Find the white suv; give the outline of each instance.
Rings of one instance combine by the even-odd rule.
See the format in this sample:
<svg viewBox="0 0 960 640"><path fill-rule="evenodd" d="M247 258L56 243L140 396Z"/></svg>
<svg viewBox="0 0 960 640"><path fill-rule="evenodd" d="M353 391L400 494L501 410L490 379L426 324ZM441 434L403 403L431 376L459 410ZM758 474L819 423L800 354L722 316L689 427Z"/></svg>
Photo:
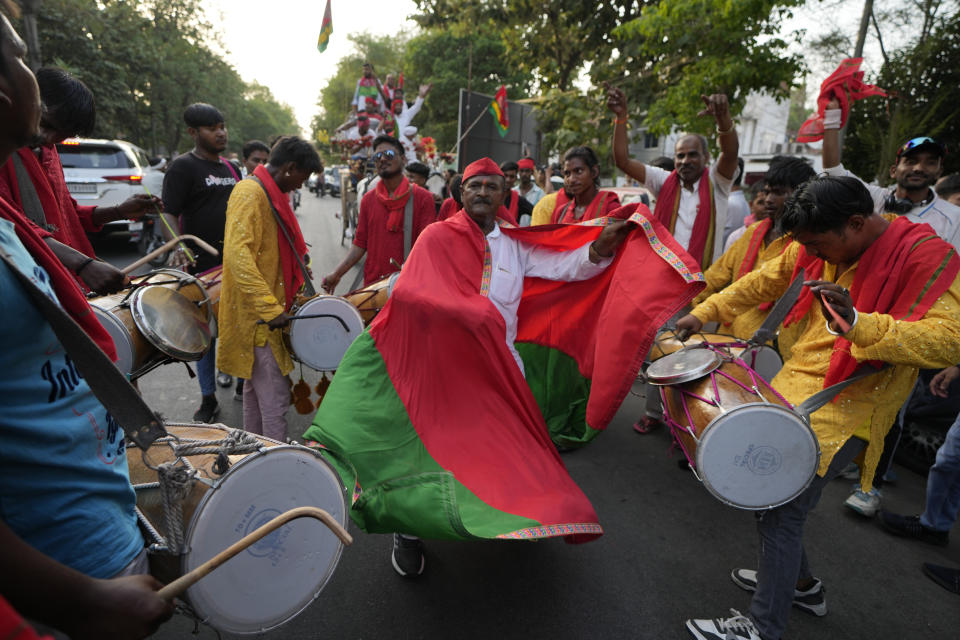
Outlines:
<svg viewBox="0 0 960 640"><path fill-rule="evenodd" d="M147 192L160 197L164 175L160 169L164 165L160 160L151 165L147 155L141 148L126 141L70 138L56 145L60 156L68 189L79 205L92 206L112 206L121 203L136 194ZM139 241L144 222L133 222L122 220L108 223L103 232L130 230L132 241Z"/></svg>

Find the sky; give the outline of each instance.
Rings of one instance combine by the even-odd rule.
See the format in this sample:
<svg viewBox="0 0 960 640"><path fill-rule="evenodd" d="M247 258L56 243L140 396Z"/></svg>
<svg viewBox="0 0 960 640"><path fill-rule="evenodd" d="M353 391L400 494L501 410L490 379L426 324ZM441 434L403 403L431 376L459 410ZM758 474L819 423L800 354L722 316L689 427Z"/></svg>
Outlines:
<svg viewBox="0 0 960 640"><path fill-rule="evenodd" d="M246 81L256 81L270 88L276 100L291 105L304 133L309 133L310 122L317 111L316 103L321 89L335 72L338 61L354 49L346 35L366 31L375 34L389 34L405 28L412 31L417 25L406 18L417 10L412 0L332 0L333 34L326 50L321 55L316 46L325 7L325 0L209 0L207 14L215 29L221 33L227 52L226 57Z"/></svg>
<svg viewBox="0 0 960 640"><path fill-rule="evenodd" d="M404 29L415 32L417 25L406 18L417 11L413 0L332 0L333 34L325 53L318 53L316 46L326 0L208 0L208 17L222 36L228 60L246 81L256 81L270 88L275 98L291 106L305 134L309 134L310 123L317 110L316 103L321 89L335 72L338 60L352 52L353 44L347 39L347 35L367 31L381 36ZM785 31L814 28L825 12L830 14L830 21L848 31L855 31L861 6L858 2L845 3L839 11L835 0L798 10L794 18L783 25ZM820 81L833 69L811 65L808 102L813 103ZM879 69L880 56L872 36L868 41L864 69L869 73Z"/></svg>

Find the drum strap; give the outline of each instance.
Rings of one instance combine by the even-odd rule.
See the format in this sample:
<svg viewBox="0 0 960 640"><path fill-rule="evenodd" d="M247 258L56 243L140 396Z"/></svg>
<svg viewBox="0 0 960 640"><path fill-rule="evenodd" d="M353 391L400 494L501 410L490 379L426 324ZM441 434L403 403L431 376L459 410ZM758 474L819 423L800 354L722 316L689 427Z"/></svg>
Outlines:
<svg viewBox="0 0 960 640"><path fill-rule="evenodd" d="M404 239L403 258L405 262L412 248L412 236L413 214L413 204L414 198L412 192L407 200L404 212L403 229Z"/></svg>
<svg viewBox="0 0 960 640"><path fill-rule="evenodd" d="M269 194L261 181L255 176L249 176L263 189L276 221L284 236L290 245L293 254L303 275L304 281L304 295L308 297L312 297L316 295L316 291L314 287L308 271L300 256L298 254L289 231L280 216L273 204Z"/></svg>
<svg viewBox="0 0 960 640"><path fill-rule="evenodd" d="M0 258L8 266L49 323L68 354L80 371L95 395L118 423L128 437L143 450L147 450L155 440L167 434L161 419L149 408L137 391L109 358L74 320L61 307L26 276L20 270L6 252L0 249Z"/></svg>
<svg viewBox="0 0 960 640"><path fill-rule="evenodd" d="M887 369L890 365L886 362L880 368L868 364L853 375L847 379L821 390L808 398L794 409L806 418L815 411L829 403L844 389L851 384L860 380L866 377Z"/></svg>
<svg viewBox="0 0 960 640"><path fill-rule="evenodd" d="M15 171L20 197L20 203L23 211L29 219L42 229L52 232L57 230L55 226L47 223L41 200L21 158L18 153L13 153L11 158Z"/></svg>

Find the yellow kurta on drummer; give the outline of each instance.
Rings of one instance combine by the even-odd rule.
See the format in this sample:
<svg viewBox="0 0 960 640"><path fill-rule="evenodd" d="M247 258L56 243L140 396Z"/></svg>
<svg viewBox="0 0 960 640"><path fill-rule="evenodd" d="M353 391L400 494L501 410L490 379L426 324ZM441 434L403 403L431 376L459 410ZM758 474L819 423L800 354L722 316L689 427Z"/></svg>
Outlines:
<svg viewBox="0 0 960 640"><path fill-rule="evenodd" d="M293 368L293 363L284 343L281 330L271 330L264 324L257 324L258 320L269 321L285 311L285 291L282 275L278 239L278 228L266 192L253 180L244 180L237 183L230 196L227 208L224 247L224 264L218 322L219 332L217 351L217 367L223 372L246 379L250 378L254 360L253 347L269 344L281 372L286 376Z"/></svg>
<svg viewBox="0 0 960 640"><path fill-rule="evenodd" d="M748 252L753 234L763 222L759 221L751 225L740 238L736 240L726 252L704 272L707 286L693 301L694 306L737 280L740 268ZM736 316L730 324L724 323L717 332L743 339L750 338L761 325L769 313L769 310L762 310L759 305L755 305ZM782 254L785 248L792 240L786 236L781 236L768 244L764 242L761 246L753 270L759 269L764 263ZM802 322L781 330L778 343L782 357L786 359L794 342L804 326Z"/></svg>
<svg viewBox="0 0 960 640"><path fill-rule="evenodd" d="M881 313L859 313L856 325L844 336L852 342L851 353L858 361L878 360L895 365L850 385L836 399L811 415L811 425L820 443L822 454L818 474L822 475L838 450L849 438L856 436L868 441L861 481L863 491L870 491L876 466L883 449L884 438L913 387L919 368L943 368L960 362L960 280L960 275L919 321L903 321ZM702 321L730 322L762 302L777 299L788 287L801 246L794 242L779 256L702 302L691 313ZM787 400L796 405L822 389L836 336L828 332L819 305L815 302L804 317L805 328L794 344L782 370L771 383ZM827 263L822 277L849 289L853 283L858 264L837 275L835 266Z"/></svg>

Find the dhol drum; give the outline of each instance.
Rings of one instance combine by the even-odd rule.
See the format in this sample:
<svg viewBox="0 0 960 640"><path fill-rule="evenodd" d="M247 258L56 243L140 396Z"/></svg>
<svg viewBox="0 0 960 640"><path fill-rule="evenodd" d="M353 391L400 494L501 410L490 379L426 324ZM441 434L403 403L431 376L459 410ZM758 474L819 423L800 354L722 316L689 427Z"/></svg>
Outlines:
<svg viewBox="0 0 960 640"><path fill-rule="evenodd" d="M729 335L708 333L697 333L685 342L681 341L673 331L664 331L657 336L651 348L648 360L652 363L665 356L685 348L709 345L714 348L727 352L734 357L738 357L769 383L780 370L783 364L780 354L773 348L767 345L753 345L744 340Z"/></svg>
<svg viewBox="0 0 960 640"><path fill-rule="evenodd" d="M647 378L651 383L660 386L666 421L698 477L710 493L726 504L748 510L763 510L784 504L799 495L812 481L819 465L820 453L819 444L810 426L774 388L742 360L709 346L700 348L686 348L659 359L648 367Z"/></svg>
<svg viewBox="0 0 960 640"><path fill-rule="evenodd" d="M218 316L223 266L219 265L197 275L197 277L205 288L212 315L211 324L212 332L215 336L217 332L213 329L216 325Z"/></svg>
<svg viewBox="0 0 960 640"><path fill-rule="evenodd" d="M363 318L355 306L345 299L337 296L317 295L294 306L291 310L292 319L285 335L289 349L294 359L317 371L335 371L353 340L363 332L364 328Z"/></svg>
<svg viewBox="0 0 960 640"><path fill-rule="evenodd" d="M210 453L182 458L197 474L183 501L183 554L151 553L151 570L164 583L185 574L268 521L290 509L303 506L321 507L343 526L347 527L347 506L344 489L336 472L316 451L297 445L286 445L258 435L256 452L226 456L231 463L225 471L217 464L218 454ZM238 634L256 634L278 627L296 616L317 598L333 574L344 546L331 530L315 519L298 519L287 524L245 550L189 588L184 597L199 617L218 630ZM154 542L154 551L166 547L163 504L156 471L145 463L141 452L133 448L128 450L129 475L136 491L138 516ZM166 429L173 437L160 439L150 447L147 458L153 466L176 459L173 446L223 440L233 431L222 425L166 425Z"/></svg>
<svg viewBox="0 0 960 640"><path fill-rule="evenodd" d="M344 298L356 307L360 313L365 325L369 325L386 304L392 292L400 272L396 272L374 283L346 294Z"/></svg>
<svg viewBox="0 0 960 640"><path fill-rule="evenodd" d="M193 361L201 359L210 346L212 338L210 327L211 315L206 289L198 279L176 269L162 269L134 279L131 287L115 294L95 297L89 300L94 312L113 339L118 355L117 367L133 379L139 377L156 367L172 360Z"/></svg>

